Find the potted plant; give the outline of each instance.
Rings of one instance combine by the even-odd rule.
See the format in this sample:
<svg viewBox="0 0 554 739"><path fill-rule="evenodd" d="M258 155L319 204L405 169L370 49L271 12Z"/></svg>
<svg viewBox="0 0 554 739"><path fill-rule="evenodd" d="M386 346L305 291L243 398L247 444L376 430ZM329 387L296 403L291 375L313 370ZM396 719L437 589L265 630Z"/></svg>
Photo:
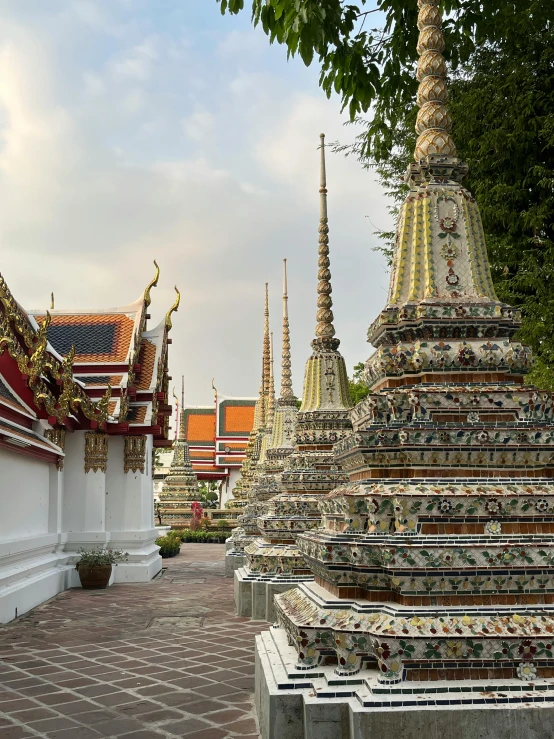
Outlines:
<svg viewBox="0 0 554 739"><path fill-rule="evenodd" d="M162 558L167 558L176 556L179 553L181 540L174 536L166 535L166 536L157 538L155 541L156 545L160 547L159 553Z"/></svg>
<svg viewBox="0 0 554 739"><path fill-rule="evenodd" d="M82 548L77 551L81 558L76 566L83 589L105 589L109 582L111 575L113 566L122 561L127 561L129 554L120 550L106 549L101 549L87 550Z"/></svg>

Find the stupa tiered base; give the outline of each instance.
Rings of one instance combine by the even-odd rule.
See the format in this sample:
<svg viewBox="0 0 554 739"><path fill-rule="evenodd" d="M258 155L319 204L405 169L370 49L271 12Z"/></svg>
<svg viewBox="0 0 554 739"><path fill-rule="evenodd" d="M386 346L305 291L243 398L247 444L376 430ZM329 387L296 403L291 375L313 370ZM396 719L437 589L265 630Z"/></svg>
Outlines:
<svg viewBox="0 0 554 739"><path fill-rule="evenodd" d="M495 677L486 665L479 668L479 673L465 680L445 679L452 672L446 665L442 669L445 680L430 683L424 675L413 673L411 680L401 683L382 683L380 670L374 660L363 661L359 672L349 676L337 675L333 656L323 656L319 664L309 667L298 664L298 654L295 646L290 646L285 628L272 628L256 638L256 706L262 739L365 739L377 737L397 737L401 739L462 739L508 739L533 737L554 738L554 680L550 677ZM301 586L301 590L318 591L321 607L331 609L324 599L325 592L313 583Z"/></svg>
<svg viewBox="0 0 554 739"><path fill-rule="evenodd" d="M235 571L235 603L238 616L249 616L256 620L265 620L272 623L275 619L274 595L282 593L300 583L312 580L313 576L304 557L295 544L295 538L298 534L315 529L320 525L321 519L319 504L321 496L292 494L285 493L277 496L266 504L267 512L257 520L258 530L263 533L264 538L258 537L246 545L245 552L245 566Z"/></svg>

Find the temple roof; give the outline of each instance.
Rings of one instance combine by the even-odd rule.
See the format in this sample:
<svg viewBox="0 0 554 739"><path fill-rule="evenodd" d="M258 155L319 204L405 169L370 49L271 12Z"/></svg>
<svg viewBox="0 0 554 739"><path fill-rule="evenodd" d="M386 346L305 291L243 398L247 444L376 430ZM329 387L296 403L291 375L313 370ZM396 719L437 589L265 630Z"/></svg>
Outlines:
<svg viewBox="0 0 554 739"><path fill-rule="evenodd" d="M151 289L157 285L159 270L156 264L156 273L139 299L128 305L104 310L74 309L41 309L26 311L15 301L4 281L0 278L0 302L3 308L0 318L6 322L3 343L7 345L11 358L17 362L23 385L31 383L35 401L44 406L49 418L60 417L61 423L68 416L83 415L96 426L99 421L108 432L117 424L126 424L125 431L145 427L154 434L155 443L163 445L167 439L171 407L168 402L168 333L171 328L171 314L178 309L180 297L178 290L175 302L160 323L153 329L147 330ZM8 391L0 388L0 398L13 403ZM64 404L61 408L57 397L63 389ZM20 390L26 400L28 388Z"/></svg>
<svg viewBox="0 0 554 739"><path fill-rule="evenodd" d="M75 363L80 364L100 363L98 364L129 363L133 348L133 338L140 329L143 316L144 301L142 295L135 303L119 308L111 308L104 311L92 310L50 310L51 321L48 333L49 342L63 357L75 346ZM46 318L46 310L29 310L29 315L34 316L39 324Z"/></svg>

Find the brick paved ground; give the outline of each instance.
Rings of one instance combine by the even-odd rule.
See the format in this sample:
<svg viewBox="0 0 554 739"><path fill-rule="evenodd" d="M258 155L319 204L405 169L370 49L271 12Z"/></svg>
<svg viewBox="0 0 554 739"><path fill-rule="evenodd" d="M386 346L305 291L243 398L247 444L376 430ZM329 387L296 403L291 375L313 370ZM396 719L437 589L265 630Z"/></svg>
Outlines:
<svg viewBox="0 0 554 739"><path fill-rule="evenodd" d="M185 544L179 557L163 561L168 568L150 584L116 585L104 591L69 590L8 625L0 627L0 739L25 739L37 736L52 739L99 739L105 737L148 739L183 737L190 739L254 739L258 736L252 703L255 635L266 628L267 624L234 617L233 581L223 577L224 545Z"/></svg>

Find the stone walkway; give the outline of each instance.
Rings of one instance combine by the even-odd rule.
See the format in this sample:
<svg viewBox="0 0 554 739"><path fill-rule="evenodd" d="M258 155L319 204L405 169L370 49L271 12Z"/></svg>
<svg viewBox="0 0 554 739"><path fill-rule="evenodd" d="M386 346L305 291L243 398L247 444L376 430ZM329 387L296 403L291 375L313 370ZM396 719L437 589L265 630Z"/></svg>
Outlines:
<svg viewBox="0 0 554 739"><path fill-rule="evenodd" d="M224 545L184 544L177 558L164 560L164 572L149 584L116 585L104 591L69 590L6 626L0 626L0 739L25 739L37 736L52 739L99 739L107 737L146 739L185 737L189 739L254 739L258 736L252 702L254 683L254 635L267 628L267 624L234 617L233 580L224 578Z"/></svg>

